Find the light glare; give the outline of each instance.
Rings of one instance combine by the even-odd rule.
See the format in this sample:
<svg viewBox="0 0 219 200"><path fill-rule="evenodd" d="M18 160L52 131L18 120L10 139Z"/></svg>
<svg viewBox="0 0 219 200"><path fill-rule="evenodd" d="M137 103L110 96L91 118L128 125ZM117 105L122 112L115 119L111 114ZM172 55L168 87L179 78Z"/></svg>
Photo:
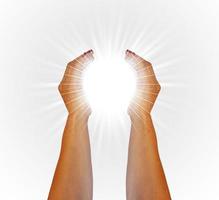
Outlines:
<svg viewBox="0 0 219 200"><path fill-rule="evenodd" d="M83 82L83 87L85 94L85 96L88 101L90 105L92 110L103 112L113 113L127 110L129 104L134 95L136 86L136 77L135 72L129 64L122 58L113 58L109 57L107 58L101 58L103 59L95 58L94 60L87 68L84 73Z"/></svg>

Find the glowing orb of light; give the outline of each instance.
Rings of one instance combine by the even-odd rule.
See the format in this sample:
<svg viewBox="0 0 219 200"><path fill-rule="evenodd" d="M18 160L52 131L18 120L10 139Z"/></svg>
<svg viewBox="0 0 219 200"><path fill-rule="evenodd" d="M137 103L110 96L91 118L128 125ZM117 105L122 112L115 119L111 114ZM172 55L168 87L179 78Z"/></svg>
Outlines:
<svg viewBox="0 0 219 200"><path fill-rule="evenodd" d="M110 112L110 113L114 112L127 110L129 104L134 95L136 87L136 75L134 69L122 58L114 58L110 57L108 58L95 58L93 62L88 66L84 72L83 79L83 88L85 96L88 101L90 105L92 110L103 112Z"/></svg>

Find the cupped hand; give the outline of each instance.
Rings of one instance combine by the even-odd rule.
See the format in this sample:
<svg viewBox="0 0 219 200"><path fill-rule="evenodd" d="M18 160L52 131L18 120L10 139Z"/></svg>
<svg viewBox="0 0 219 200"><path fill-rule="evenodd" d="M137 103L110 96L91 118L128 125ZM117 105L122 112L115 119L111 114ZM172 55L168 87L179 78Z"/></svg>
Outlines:
<svg viewBox="0 0 219 200"><path fill-rule="evenodd" d="M137 80L136 93L129 107L128 112L131 117L138 116L146 115L150 114L151 111L161 88L159 83L156 78L153 68L150 62L149 62L137 55L133 52L127 49L126 54L126 61L136 70Z"/></svg>
<svg viewBox="0 0 219 200"><path fill-rule="evenodd" d="M76 114L89 117L91 111L89 105L86 101L82 88L82 77L84 69L86 68L89 63L93 61L94 57L93 56L93 51L89 50L72 61L68 63L62 80L60 83L58 88L69 114Z"/></svg>

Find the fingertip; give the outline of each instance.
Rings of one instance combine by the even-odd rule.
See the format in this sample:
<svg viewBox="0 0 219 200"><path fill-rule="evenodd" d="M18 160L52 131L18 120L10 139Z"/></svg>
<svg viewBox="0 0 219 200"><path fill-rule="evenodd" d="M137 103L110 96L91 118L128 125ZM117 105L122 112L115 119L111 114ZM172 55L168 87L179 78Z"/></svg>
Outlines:
<svg viewBox="0 0 219 200"><path fill-rule="evenodd" d="M126 51L126 55L131 55L132 54L132 50L131 52L128 48Z"/></svg>
<svg viewBox="0 0 219 200"><path fill-rule="evenodd" d="M90 61L94 59L93 54L93 50L91 49L87 51L82 54L80 58L82 59L81 63L82 61L84 64L88 64Z"/></svg>
<svg viewBox="0 0 219 200"><path fill-rule="evenodd" d="M125 52L125 60L128 60L129 58L129 52L128 48Z"/></svg>
<svg viewBox="0 0 219 200"><path fill-rule="evenodd" d="M135 56L134 52L133 52L128 49L127 49L125 54L125 58L128 62L132 62L134 60Z"/></svg>
<svg viewBox="0 0 219 200"><path fill-rule="evenodd" d="M91 49L86 52L83 54L93 54L95 52Z"/></svg>
<svg viewBox="0 0 219 200"><path fill-rule="evenodd" d="M126 53L129 54L135 55L136 54L132 51L128 49L127 48Z"/></svg>

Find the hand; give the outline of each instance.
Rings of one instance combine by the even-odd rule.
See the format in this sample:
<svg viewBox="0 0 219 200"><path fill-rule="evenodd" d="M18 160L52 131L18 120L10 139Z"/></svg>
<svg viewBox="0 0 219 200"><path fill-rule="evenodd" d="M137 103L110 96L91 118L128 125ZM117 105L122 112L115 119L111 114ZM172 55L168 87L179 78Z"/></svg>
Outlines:
<svg viewBox="0 0 219 200"><path fill-rule="evenodd" d="M68 63L62 80L59 86L59 90L67 109L69 113L62 138L61 149L59 159L56 168L54 176L49 194L48 200L55 200L59 199L63 200L70 199L81 199L92 200L92 189L93 185L91 155L87 121L90 114L90 109L88 105L85 100L84 95L82 91L82 75L83 71L88 64L93 60L93 52L94 51L90 50L72 61Z"/></svg>
<svg viewBox="0 0 219 200"><path fill-rule="evenodd" d="M82 77L83 71L89 63L93 61L94 57L93 56L93 52L94 51L90 50L83 54L67 64L67 66L62 80L60 83L58 88L61 95L65 104L69 114L79 114L82 116L88 117L89 116L91 111L89 106L85 99L84 94L82 90Z"/></svg>
<svg viewBox="0 0 219 200"><path fill-rule="evenodd" d="M126 58L125 58L130 65L133 66L136 71L137 77L137 89L136 94L132 102L129 107L128 112L131 117L137 116L141 117L142 115L144 116L150 113L156 100L161 88L159 83L158 82L154 73L153 68L150 62L147 61L142 58L129 50L127 50L126 53Z"/></svg>

